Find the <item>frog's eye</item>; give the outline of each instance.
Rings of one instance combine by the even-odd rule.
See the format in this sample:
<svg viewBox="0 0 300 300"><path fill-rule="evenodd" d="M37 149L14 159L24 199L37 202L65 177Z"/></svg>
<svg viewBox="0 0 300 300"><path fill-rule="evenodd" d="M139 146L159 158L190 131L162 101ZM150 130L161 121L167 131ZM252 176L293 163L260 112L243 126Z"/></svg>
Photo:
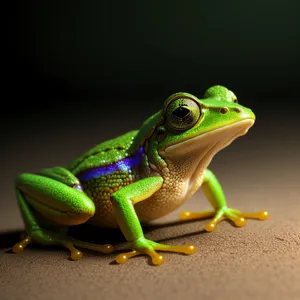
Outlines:
<svg viewBox="0 0 300 300"><path fill-rule="evenodd" d="M177 131L181 131L186 130L192 127L199 120L201 113L200 107L194 100L188 99L183 98L181 99L177 99L171 102L168 106L166 110L167 123L171 129L173 129Z"/></svg>

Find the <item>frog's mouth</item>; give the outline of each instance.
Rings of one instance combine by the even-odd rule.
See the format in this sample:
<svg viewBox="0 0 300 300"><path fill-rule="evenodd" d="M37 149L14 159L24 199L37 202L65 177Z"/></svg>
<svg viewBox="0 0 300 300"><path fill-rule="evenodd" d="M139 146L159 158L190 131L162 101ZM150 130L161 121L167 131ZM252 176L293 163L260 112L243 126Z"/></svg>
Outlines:
<svg viewBox="0 0 300 300"><path fill-rule="evenodd" d="M208 152L213 148L219 150L226 147L231 144L233 140L240 136L245 135L249 129L254 123L254 119L246 119L238 122L201 134L190 139L174 145L168 147L161 153L163 157L170 158L181 157L190 153L196 154L200 159Z"/></svg>

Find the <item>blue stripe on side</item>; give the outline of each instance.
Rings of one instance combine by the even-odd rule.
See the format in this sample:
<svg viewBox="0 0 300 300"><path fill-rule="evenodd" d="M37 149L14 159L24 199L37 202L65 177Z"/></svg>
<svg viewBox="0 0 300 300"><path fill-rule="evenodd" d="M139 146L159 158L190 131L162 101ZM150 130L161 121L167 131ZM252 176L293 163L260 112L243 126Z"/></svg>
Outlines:
<svg viewBox="0 0 300 300"><path fill-rule="evenodd" d="M81 182L85 182L102 176L108 175L116 171L121 171L128 172L134 167L139 165L140 164L143 153L143 147L140 147L138 151L133 155L116 162L116 163L106 166L91 169L80 172L77 176L77 177Z"/></svg>

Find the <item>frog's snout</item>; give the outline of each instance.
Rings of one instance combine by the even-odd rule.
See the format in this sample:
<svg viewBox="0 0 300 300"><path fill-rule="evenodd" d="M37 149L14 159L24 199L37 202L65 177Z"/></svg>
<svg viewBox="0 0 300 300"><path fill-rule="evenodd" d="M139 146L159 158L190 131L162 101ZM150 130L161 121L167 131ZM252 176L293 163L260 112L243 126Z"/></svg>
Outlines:
<svg viewBox="0 0 300 300"><path fill-rule="evenodd" d="M239 113L244 112L243 109L238 107L232 108L229 109L229 108L225 106L221 108L220 111L221 114L225 114L231 110L232 111L238 112Z"/></svg>
<svg viewBox="0 0 300 300"><path fill-rule="evenodd" d="M225 106L221 108L220 108L219 112L224 115L228 113L232 112L240 114L241 118L243 119L247 119L249 118L255 120L255 115L251 109L239 107L229 107Z"/></svg>

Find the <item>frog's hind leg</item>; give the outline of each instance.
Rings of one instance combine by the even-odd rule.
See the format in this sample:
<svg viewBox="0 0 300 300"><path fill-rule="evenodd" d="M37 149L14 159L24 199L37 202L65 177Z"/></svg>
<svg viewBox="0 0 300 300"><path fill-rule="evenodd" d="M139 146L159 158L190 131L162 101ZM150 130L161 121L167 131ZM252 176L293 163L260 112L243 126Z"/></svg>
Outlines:
<svg viewBox="0 0 300 300"><path fill-rule="evenodd" d="M22 252L29 243L34 242L43 245L61 245L69 249L71 253L71 259L76 260L80 259L83 254L73 246L90 249L101 252L109 253L113 250L111 245L95 245L74 239L66 234L71 225L72 226L84 223L95 214L95 206L91 199L79 189L74 188L56 180L43 176L31 174L22 174L17 178L16 185L16 192L19 205L26 229L26 235L24 239L12 247L12 251L16 253ZM49 220L52 225L48 226L43 226L37 217L37 213L41 215L46 221Z"/></svg>

